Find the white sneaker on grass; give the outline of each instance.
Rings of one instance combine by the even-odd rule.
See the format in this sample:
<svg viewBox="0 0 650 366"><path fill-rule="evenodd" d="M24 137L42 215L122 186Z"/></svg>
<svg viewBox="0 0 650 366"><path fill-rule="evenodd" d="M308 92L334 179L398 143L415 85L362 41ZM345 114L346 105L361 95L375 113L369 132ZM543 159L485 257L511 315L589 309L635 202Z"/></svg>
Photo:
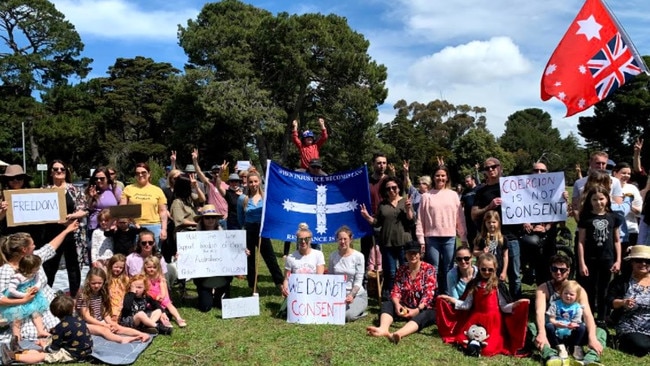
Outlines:
<svg viewBox="0 0 650 366"><path fill-rule="evenodd" d="M582 346L574 346L573 357L575 360L579 360L580 361L584 359L584 352Z"/></svg>
<svg viewBox="0 0 650 366"><path fill-rule="evenodd" d="M566 347L564 344L560 344L557 346L558 354L559 358L563 360L568 359L569 357Z"/></svg>

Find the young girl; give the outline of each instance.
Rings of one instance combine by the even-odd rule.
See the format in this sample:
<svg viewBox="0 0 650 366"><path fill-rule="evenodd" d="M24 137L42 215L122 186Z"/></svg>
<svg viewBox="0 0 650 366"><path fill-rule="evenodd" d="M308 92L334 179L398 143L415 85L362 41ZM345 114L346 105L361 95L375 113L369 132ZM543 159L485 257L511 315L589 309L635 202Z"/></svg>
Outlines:
<svg viewBox="0 0 650 366"><path fill-rule="evenodd" d="M139 340L144 342L150 339L148 335L133 329L121 326L111 319L111 306L105 272L100 268L92 267L88 273L82 289L77 296L76 303L76 310L80 317L86 322L91 334L101 336L108 340L120 343L127 343ZM120 336L121 333L126 336Z"/></svg>
<svg viewBox="0 0 650 366"><path fill-rule="evenodd" d="M477 263L479 270L479 275L468 283L464 294L459 300L447 295L439 295L436 304L438 330L444 342L464 344L468 339L465 333L472 325L482 325L488 332L487 344L480 353L485 356L492 356L498 354L514 355L524 346L528 313L529 299L523 299L509 303L508 292L504 283L500 282L496 274L497 266L497 259L492 253L484 253L479 256ZM454 303L454 308L449 305Z"/></svg>
<svg viewBox="0 0 650 366"><path fill-rule="evenodd" d="M147 294L148 289L148 281L146 275L142 274L138 274L130 278L129 285L129 292L125 294L122 310L120 317L120 324L132 328L143 327L149 332L170 335L173 328L166 326L159 322L163 313L159 303Z"/></svg>
<svg viewBox="0 0 650 366"><path fill-rule="evenodd" d="M580 285L575 281L565 281L560 290L561 298L552 302L547 312L549 319L546 325L546 333L550 346L558 348L560 358L564 359L568 358L568 354L566 346L573 350L573 355L576 360L581 360L585 357L581 344L586 331L586 327L582 320L582 316L583 312L582 307L578 301L581 291ZM560 341L566 342L566 344L560 344Z"/></svg>
<svg viewBox="0 0 650 366"><path fill-rule="evenodd" d="M178 311L171 301L168 291L167 282L163 274L160 259L155 256L150 256L144 259L144 269L143 271L149 281L147 294L160 303L162 309L168 311L176 321L179 327L183 328L187 326L186 321L182 319Z"/></svg>
<svg viewBox="0 0 650 366"><path fill-rule="evenodd" d="M114 322L118 322L120 313L122 309L124 297L128 287L129 279L126 274L125 267L126 257L122 254L114 254L107 264L107 277L108 287L111 305L111 318Z"/></svg>
<svg viewBox="0 0 650 366"><path fill-rule="evenodd" d="M91 262L93 267L97 267L106 270L106 264L113 255L113 242L112 238L106 236L105 232L109 230L112 225L112 221L109 209L103 209L99 214L97 219L99 223L98 229L93 230L91 242Z"/></svg>
<svg viewBox="0 0 650 366"><path fill-rule="evenodd" d="M501 232L501 221L499 213L497 211L491 210L484 214L481 229L481 234L475 240L475 246L474 255L477 257L484 253L491 253L496 257L498 265L497 268L497 275L500 281L505 281L507 277L508 261L508 249L506 245L505 240Z"/></svg>
<svg viewBox="0 0 650 366"><path fill-rule="evenodd" d="M619 233L619 228L623 222L623 218L619 215L611 212L611 207L609 191L603 187L597 186L586 191L579 217L578 228L579 232L577 249L578 269L577 279L588 295L590 307L596 309L597 320L604 321L606 316L606 292L612 273L619 272L621 261L621 245Z"/></svg>
<svg viewBox="0 0 650 366"><path fill-rule="evenodd" d="M15 337L21 338L21 333L22 319L31 317L36 328L38 337L47 337L51 334L45 329L42 317L42 314L49 309L49 303L41 291L39 291L39 270L42 262L40 257L32 255L26 255L19 261L18 271L11 278L9 285L4 294L11 298L20 299L24 298L31 293L36 293L35 297L30 301L21 305L2 307L0 313L6 320L12 322L12 332Z"/></svg>

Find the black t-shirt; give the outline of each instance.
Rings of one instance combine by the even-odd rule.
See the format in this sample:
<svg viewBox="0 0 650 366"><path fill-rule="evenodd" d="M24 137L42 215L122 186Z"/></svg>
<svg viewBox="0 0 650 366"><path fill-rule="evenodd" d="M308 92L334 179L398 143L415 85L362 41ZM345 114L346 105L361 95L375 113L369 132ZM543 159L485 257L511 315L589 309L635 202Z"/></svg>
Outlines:
<svg viewBox="0 0 650 366"><path fill-rule="evenodd" d="M591 212L581 214L580 220L578 224L578 229L586 229L584 247L584 258L599 259L606 259L611 260L615 259L614 244L614 230L622 225L623 221L623 217L617 213L608 212L603 215L598 215Z"/></svg>
<svg viewBox="0 0 650 366"><path fill-rule="evenodd" d="M481 209L489 205L494 198L500 197L500 184L492 184L490 185L486 184L479 188L476 193L473 206L479 207ZM517 240L521 234L522 225L519 224L507 225L502 224L501 231L503 235L508 241ZM501 209L501 204L494 209L499 213L501 219L501 223L503 223L503 217ZM476 221L478 227L480 228L483 223L482 217Z"/></svg>
<svg viewBox="0 0 650 366"><path fill-rule="evenodd" d="M229 188L225 192L225 199L227 203L228 209L228 216L227 221L228 229L234 228L239 226L238 219L237 210L237 206L238 200L240 195L236 193L237 192Z"/></svg>

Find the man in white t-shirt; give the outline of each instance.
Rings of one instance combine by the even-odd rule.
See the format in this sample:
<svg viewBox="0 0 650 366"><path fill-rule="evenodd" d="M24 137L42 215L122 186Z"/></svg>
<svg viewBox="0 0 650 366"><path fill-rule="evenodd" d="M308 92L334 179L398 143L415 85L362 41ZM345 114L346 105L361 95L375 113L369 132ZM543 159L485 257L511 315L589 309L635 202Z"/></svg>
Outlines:
<svg viewBox="0 0 650 366"><path fill-rule="evenodd" d="M578 217L578 213L580 202L580 198L589 175L588 173L586 176L575 181L573 186L572 201L572 208L574 213L574 217ZM605 170L608 162L608 154L602 151L598 151L591 154L589 165L589 170ZM623 201L623 196L622 187L619 180L612 176L611 179L612 182L610 192L612 203L621 204Z"/></svg>

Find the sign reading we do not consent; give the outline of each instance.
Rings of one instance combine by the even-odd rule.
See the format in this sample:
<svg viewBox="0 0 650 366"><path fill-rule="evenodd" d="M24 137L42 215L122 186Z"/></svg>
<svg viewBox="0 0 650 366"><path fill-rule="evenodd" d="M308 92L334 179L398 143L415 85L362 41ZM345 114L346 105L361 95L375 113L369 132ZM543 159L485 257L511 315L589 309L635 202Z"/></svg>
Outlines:
<svg viewBox="0 0 650 366"><path fill-rule="evenodd" d="M218 230L211 231L178 232L177 237L178 258L177 265L178 277L183 279L222 276L247 275L246 238L246 230Z"/></svg>
<svg viewBox="0 0 650 366"><path fill-rule="evenodd" d="M29 225L62 222L66 220L65 190L53 188L51 189L32 189L10 190L4 191L5 200L8 202L7 219L7 226L12 227L22 225Z"/></svg>
<svg viewBox="0 0 650 366"><path fill-rule="evenodd" d="M567 203L563 196L565 189L565 181L563 172L538 174L503 177L499 180L502 200L502 224L516 224L565 221L567 217Z"/></svg>

